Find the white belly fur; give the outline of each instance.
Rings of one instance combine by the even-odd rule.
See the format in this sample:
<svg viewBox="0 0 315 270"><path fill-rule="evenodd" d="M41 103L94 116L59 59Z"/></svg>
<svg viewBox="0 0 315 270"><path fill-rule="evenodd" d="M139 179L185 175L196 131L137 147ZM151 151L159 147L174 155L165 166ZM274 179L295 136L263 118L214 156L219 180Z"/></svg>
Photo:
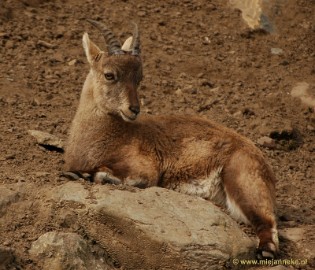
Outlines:
<svg viewBox="0 0 315 270"><path fill-rule="evenodd" d="M188 183L181 183L177 185L174 189L174 190L178 192L196 196L201 197L205 199L213 201L220 204L225 202L223 191L221 175L222 167L220 167L215 170L212 171L209 176L203 179L200 179L192 180Z"/></svg>

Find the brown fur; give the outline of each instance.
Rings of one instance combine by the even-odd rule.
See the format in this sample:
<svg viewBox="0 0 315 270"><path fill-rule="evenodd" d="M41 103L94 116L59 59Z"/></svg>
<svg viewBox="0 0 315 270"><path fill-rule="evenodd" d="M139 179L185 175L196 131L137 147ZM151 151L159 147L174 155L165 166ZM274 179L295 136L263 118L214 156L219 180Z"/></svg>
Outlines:
<svg viewBox="0 0 315 270"><path fill-rule="evenodd" d="M141 187L158 186L165 187L189 194L197 195L228 207L231 212L235 217L253 225L260 240L259 248L264 256L274 255L278 249L274 204L275 194L275 179L260 150L256 148L251 141L229 129L211 121L199 117L185 116L151 116L147 115L139 116L130 109L131 106L139 106L137 89L142 77L141 57L127 54L109 56L99 50L96 45L91 42L85 33L83 40L84 46L91 68L84 85L78 109L72 124L65 156L66 170L76 172L95 174L102 172L106 173L106 180L109 174L122 183ZM116 81L109 81L103 76L109 72L115 75Z"/></svg>

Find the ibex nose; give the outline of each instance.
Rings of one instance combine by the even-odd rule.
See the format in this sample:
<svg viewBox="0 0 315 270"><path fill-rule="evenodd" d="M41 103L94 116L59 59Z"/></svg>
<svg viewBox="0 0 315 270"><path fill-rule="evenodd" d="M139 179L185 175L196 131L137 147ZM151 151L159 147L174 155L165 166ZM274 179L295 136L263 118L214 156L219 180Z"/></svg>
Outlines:
<svg viewBox="0 0 315 270"><path fill-rule="evenodd" d="M129 110L131 111L136 115L138 115L140 111L140 107L137 105L133 106L129 106Z"/></svg>

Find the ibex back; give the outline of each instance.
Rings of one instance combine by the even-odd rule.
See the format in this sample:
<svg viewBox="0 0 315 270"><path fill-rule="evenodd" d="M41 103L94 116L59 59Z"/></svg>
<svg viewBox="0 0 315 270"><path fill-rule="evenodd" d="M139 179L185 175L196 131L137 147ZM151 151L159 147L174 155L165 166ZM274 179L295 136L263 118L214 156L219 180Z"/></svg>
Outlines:
<svg viewBox="0 0 315 270"><path fill-rule="evenodd" d="M102 33L107 45L107 52L100 50L89 38L86 32L83 37L83 45L90 67L81 95L79 106L73 120L65 156L66 170L77 175L91 175L95 182L131 185L144 188L157 185L191 195L196 195L226 207L235 219L252 224L260 240L257 253L259 258L273 258L278 251L278 241L275 214L275 178L261 151L248 139L225 127L203 118L188 116L152 116L146 115L138 116L140 109L137 89L142 78L142 62L140 56L140 43L137 25L132 37L128 38L122 46L109 29L101 23L90 20Z"/></svg>

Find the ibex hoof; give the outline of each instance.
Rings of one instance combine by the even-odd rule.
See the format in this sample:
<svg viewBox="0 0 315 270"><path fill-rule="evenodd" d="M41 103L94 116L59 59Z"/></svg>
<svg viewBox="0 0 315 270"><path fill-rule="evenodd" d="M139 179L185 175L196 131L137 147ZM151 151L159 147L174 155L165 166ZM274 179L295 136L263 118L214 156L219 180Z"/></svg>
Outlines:
<svg viewBox="0 0 315 270"><path fill-rule="evenodd" d="M266 259L274 259L276 256L277 251L276 246L272 243L268 243L258 248L257 253L257 259L261 260Z"/></svg>
<svg viewBox="0 0 315 270"><path fill-rule="evenodd" d="M111 184L118 185L122 183L122 181L116 177L106 172L96 172L94 176L94 182L100 184Z"/></svg>
<svg viewBox="0 0 315 270"><path fill-rule="evenodd" d="M75 172L65 171L67 172L63 172L62 171L61 176L63 176L71 180L77 180L81 179L88 180L90 181L91 179L91 175L89 173L85 173Z"/></svg>

